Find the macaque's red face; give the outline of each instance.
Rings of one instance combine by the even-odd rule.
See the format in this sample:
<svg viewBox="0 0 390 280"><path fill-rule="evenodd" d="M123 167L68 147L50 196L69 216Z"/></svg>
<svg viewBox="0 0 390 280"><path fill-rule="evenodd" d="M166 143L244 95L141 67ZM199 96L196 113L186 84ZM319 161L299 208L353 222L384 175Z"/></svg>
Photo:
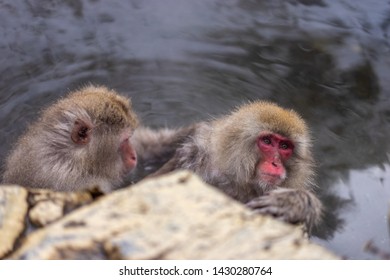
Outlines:
<svg viewBox="0 0 390 280"><path fill-rule="evenodd" d="M259 180L263 183L268 185L275 186L279 185L286 179L287 175L285 165L285 163L291 156L293 154L294 146L293 142L287 138L275 133L261 133L257 141L257 145L260 152L262 156L262 159L258 165L258 172Z"/></svg>

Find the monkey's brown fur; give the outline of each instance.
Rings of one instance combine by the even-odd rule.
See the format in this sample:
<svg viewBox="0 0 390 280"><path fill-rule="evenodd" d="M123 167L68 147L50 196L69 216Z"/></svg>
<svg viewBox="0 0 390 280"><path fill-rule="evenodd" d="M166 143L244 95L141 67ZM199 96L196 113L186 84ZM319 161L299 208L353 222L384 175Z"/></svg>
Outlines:
<svg viewBox="0 0 390 280"><path fill-rule="evenodd" d="M123 134L131 134L138 123L137 118L132 110L130 101L126 98L119 95L115 92L104 87L88 86L72 93L67 97L43 110L38 120L28 127L27 131L18 141L6 161L5 171L2 182L22 185L27 187L48 188L63 191L70 191L97 185L101 187L103 191L109 191L120 183L123 178L121 156L118 152L120 141ZM75 123L79 120L91 128L90 142L86 145L77 145L71 138Z"/></svg>
<svg viewBox="0 0 390 280"><path fill-rule="evenodd" d="M302 118L292 110L287 110L268 102L258 101L240 107L229 115L209 122L202 122L183 129L173 130L165 129L161 132L145 128L138 129L134 136L134 144L137 151L141 145L142 150L146 150L150 153L139 153L144 163L166 155L165 163L154 175L164 174L176 169L189 169L201 176L206 182L217 187L232 197L244 203L262 213L270 214L288 222L295 223L305 222L308 228L319 222L321 214L321 203L312 192L314 185L314 166L311 151L311 141L308 128ZM295 146L293 154L285 164L287 175L286 179L279 185L270 185L259 180L257 167L262 156L257 147L257 140L261 132L270 132L279 134L291 140Z"/></svg>

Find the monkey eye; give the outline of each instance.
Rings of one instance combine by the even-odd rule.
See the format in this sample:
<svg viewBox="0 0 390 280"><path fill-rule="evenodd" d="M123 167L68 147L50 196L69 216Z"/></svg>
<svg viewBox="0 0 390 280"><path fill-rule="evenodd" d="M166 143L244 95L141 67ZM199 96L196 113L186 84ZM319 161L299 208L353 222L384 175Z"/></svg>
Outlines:
<svg viewBox="0 0 390 280"><path fill-rule="evenodd" d="M269 145L272 143L271 138L268 136L263 136L265 137L261 137L263 138L261 139L264 144Z"/></svg>
<svg viewBox="0 0 390 280"><path fill-rule="evenodd" d="M290 145L288 142L281 142L279 146L280 149L286 150L292 147Z"/></svg>

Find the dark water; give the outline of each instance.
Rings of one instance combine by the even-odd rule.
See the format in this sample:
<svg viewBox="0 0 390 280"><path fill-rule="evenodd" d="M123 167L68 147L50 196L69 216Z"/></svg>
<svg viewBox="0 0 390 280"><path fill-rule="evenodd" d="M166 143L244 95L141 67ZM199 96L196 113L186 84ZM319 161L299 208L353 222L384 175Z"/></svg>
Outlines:
<svg viewBox="0 0 390 280"><path fill-rule="evenodd" d="M106 85L131 97L135 107L145 124L156 126L179 126L225 113L247 100L268 99L299 111L309 123L313 130L316 157L319 163L319 181L321 197L327 208L326 220L316 234L314 241L347 258L356 259L377 259L390 252L389 232L390 166L390 8L389 1L323 0L226 1L208 0L187 1L173 0L155 1L41 0L19 1L5 0L0 2L0 164L11 145L42 107L70 91L89 82ZM368 241L380 252L364 249Z"/></svg>

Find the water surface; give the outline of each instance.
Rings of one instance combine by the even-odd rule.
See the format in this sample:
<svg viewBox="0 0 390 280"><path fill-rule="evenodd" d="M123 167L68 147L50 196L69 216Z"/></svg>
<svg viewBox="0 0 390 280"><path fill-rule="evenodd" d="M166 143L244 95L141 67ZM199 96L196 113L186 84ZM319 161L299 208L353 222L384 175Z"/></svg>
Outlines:
<svg viewBox="0 0 390 280"><path fill-rule="evenodd" d="M390 175L390 98L389 88L390 58L389 47L390 5L387 1L341 0L218 1L214 0L182 1L178 0L120 1L79 0L53 1L34 0L18 1L5 0L0 2L0 144L0 164L16 139L44 106L53 102L70 91L88 83L104 84L132 98L133 104L144 123L154 127L183 125L223 114L248 100L267 99L296 110L307 120L313 131L316 158L319 164L318 175L319 192L327 210L326 219L312 239L344 257L354 259L377 259L384 255L364 249L368 241L381 252L390 252L389 229Z"/></svg>

